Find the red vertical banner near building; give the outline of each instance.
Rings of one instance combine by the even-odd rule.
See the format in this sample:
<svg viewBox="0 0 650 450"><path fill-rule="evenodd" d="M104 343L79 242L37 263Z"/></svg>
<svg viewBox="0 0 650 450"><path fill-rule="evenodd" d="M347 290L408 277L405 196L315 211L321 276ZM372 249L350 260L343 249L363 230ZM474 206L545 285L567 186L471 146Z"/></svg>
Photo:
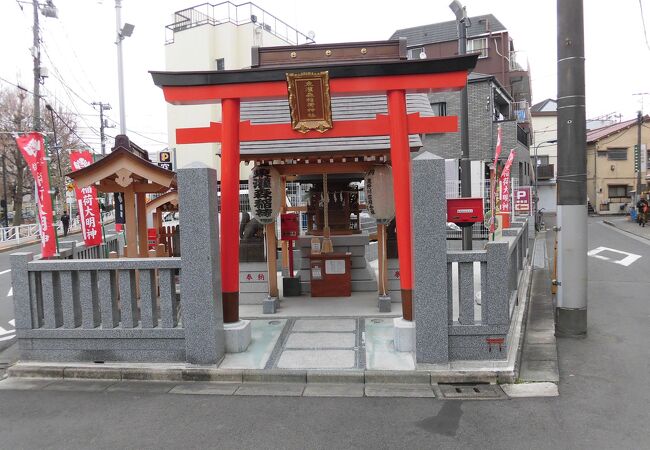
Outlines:
<svg viewBox="0 0 650 450"><path fill-rule="evenodd" d="M16 138L17 145L30 169L32 175L35 181L35 193L38 205L38 215L41 239L41 253L43 258L51 257L56 254L57 250L56 241L56 231L54 227L53 218L52 200L50 194L50 187L48 167L45 158L45 148L43 136L37 132L32 132Z"/></svg>
<svg viewBox="0 0 650 450"><path fill-rule="evenodd" d="M80 188L75 181L74 185L82 231L85 245L90 246L100 245L102 243L101 218L97 195L96 188L92 186ZM93 158L89 151L83 151L81 152L71 152L70 157L70 162L73 172L93 164Z"/></svg>
<svg viewBox="0 0 650 450"><path fill-rule="evenodd" d="M491 172L490 183L490 225L489 229L490 233L495 233L496 211L496 176L497 164L499 156L502 150L502 132L501 125L498 125L497 134L497 140L495 150L494 164Z"/></svg>
<svg viewBox="0 0 650 450"><path fill-rule="evenodd" d="M503 214L511 214L511 196L510 177L511 167L516 153L513 148L510 153L500 177L500 183L501 187L500 192L500 212Z"/></svg>

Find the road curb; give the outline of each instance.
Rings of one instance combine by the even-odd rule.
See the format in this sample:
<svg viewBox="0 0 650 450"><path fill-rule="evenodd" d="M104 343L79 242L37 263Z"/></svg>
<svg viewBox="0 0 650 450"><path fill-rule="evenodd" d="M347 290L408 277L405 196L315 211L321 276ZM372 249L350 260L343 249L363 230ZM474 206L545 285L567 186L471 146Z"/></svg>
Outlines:
<svg viewBox="0 0 650 450"><path fill-rule="evenodd" d="M374 385L387 384L422 385L475 383L480 384L501 382L503 376L510 374L510 370L498 371L418 371L414 370L400 371L366 370L314 370L252 369L241 370L206 367L159 367L112 365L103 364L97 366L49 363L45 364L18 362L7 369L7 376L14 378L90 379L95 380L122 380L196 382L220 382L246 384L282 383L287 384L370 384Z"/></svg>
<svg viewBox="0 0 650 450"><path fill-rule="evenodd" d="M607 225L612 227L620 231L628 234L645 240L650 241L650 238L647 237L633 232L625 229L618 226L614 223L608 220L604 219L602 222Z"/></svg>

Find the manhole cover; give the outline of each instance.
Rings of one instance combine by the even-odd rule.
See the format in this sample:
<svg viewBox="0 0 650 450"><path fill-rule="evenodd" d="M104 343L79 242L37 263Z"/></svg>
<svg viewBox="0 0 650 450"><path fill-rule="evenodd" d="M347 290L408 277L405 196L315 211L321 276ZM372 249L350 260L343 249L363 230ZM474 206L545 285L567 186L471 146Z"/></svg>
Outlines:
<svg viewBox="0 0 650 450"><path fill-rule="evenodd" d="M441 384L439 385L443 398L448 399L470 400L483 399L501 399L506 398L506 396L498 385L482 384Z"/></svg>

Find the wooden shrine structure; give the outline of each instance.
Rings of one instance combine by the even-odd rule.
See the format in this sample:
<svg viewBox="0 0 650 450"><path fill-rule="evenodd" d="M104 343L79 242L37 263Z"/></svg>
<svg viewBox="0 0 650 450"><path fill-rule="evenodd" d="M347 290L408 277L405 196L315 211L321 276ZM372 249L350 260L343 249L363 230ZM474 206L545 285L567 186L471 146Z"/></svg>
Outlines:
<svg viewBox="0 0 650 450"><path fill-rule="evenodd" d="M390 164L392 169L399 255L401 297L404 319L412 321L413 260L410 135L458 131L458 118L454 116L438 117L407 112L407 94L459 90L466 86L468 72L476 65L477 55L425 60L405 60L405 47L401 41L385 41L344 44L253 49L253 69L194 72L151 72L155 84L163 89L165 100L173 105L222 104L222 121L206 123L205 127L176 129L176 142L180 144L203 143L221 143L221 262L224 323L239 321L239 164L243 161L272 165L284 175L363 174L374 164ZM332 115L331 101L351 96L378 96L386 101L386 113L349 121ZM285 123L262 123L241 119L241 111L247 103L288 98L290 107ZM379 151L318 152L318 140L350 140L368 138L387 138L390 147ZM275 141L287 142L286 150L274 153L256 152L250 149ZM314 151L306 152L305 147L315 147Z"/></svg>

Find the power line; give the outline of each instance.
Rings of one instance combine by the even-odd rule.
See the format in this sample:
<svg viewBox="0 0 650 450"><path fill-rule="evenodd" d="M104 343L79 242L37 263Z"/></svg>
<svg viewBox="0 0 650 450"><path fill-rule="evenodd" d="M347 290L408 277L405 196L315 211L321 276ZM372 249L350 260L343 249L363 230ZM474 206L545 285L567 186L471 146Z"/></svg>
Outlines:
<svg viewBox="0 0 650 450"><path fill-rule="evenodd" d="M50 106L50 111L64 124L66 128L78 138L83 144L92 149L92 146L91 146L80 137L73 128L69 126L65 120L52 108Z"/></svg>
<svg viewBox="0 0 650 450"><path fill-rule="evenodd" d="M639 0L639 5L641 14L641 18L644 34L646 46L647 46L650 51L650 44L648 41L648 39L646 27L644 15L642 0Z"/></svg>

